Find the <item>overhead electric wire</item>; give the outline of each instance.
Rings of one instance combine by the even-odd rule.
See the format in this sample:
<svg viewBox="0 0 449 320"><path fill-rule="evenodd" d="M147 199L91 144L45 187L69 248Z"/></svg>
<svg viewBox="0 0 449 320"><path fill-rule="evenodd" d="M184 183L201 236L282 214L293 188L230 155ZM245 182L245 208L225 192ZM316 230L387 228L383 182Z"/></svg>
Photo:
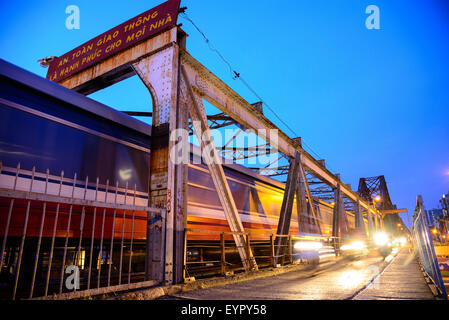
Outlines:
<svg viewBox="0 0 449 320"><path fill-rule="evenodd" d="M185 19L191 23L197 31L201 34L205 41L208 45L210 50L215 52L228 67L230 71L231 75L231 76L234 80L238 74L234 71L233 70L231 65L223 56L212 44L209 39L208 39L204 33L185 12L181 12L181 13Z"/></svg>
<svg viewBox="0 0 449 320"><path fill-rule="evenodd" d="M209 47L210 50L216 53L223 62L228 66L231 76L233 80L239 79L247 88L249 90L257 97L259 101L263 103L263 105L267 107L282 124L293 134L295 138L300 136L284 121L281 118L274 110L244 79L238 72L233 69L231 64L224 57L219 51L219 50L215 48L205 34L185 12L185 9L180 12L183 18L190 22L193 26L202 36ZM322 159L322 157L316 152L302 139L302 143L318 158ZM329 170L331 168L328 166Z"/></svg>

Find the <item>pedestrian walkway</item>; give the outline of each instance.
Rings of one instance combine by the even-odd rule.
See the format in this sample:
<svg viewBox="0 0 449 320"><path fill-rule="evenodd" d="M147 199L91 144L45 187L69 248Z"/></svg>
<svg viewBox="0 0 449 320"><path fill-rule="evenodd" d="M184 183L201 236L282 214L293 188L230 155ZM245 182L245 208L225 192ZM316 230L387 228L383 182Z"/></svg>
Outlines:
<svg viewBox="0 0 449 320"><path fill-rule="evenodd" d="M379 277L364 290L354 297L355 300L434 300L435 298L426 282L423 274L419 267L416 257L406 249L402 249L388 267L381 273Z"/></svg>

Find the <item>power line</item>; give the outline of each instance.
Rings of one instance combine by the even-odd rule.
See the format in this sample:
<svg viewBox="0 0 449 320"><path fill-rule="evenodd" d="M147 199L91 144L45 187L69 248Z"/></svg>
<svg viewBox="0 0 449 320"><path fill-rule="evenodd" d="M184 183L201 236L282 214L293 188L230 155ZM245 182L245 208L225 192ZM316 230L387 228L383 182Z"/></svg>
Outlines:
<svg viewBox="0 0 449 320"><path fill-rule="evenodd" d="M240 75L233 71L231 64L227 61L219 51L215 48L207 37L204 33L194 22L185 12L181 12L181 13L186 20L189 21L202 36L212 52L213 51L221 58L222 62L223 60L228 67L232 78L235 79Z"/></svg>
<svg viewBox="0 0 449 320"><path fill-rule="evenodd" d="M225 59L218 49L215 48L205 34L185 12L185 9L180 12L184 19L185 19L191 23L197 31L201 34L205 41L208 45L211 51L215 52L224 63L228 66L231 76L233 80L239 79L247 88L249 90L258 98L258 100L262 102L264 106L266 106L283 125L293 134L295 138L300 136L284 121L278 115L274 110L244 79L238 72L234 70L228 60ZM316 156L320 159L323 158L316 152L302 139L302 143Z"/></svg>

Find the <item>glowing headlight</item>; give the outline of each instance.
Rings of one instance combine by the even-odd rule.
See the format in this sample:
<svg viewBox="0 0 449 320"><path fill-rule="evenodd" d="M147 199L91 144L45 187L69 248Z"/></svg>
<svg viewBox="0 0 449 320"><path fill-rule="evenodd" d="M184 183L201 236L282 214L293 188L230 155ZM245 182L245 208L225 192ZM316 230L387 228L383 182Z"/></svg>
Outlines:
<svg viewBox="0 0 449 320"><path fill-rule="evenodd" d="M384 246L384 245L388 244L389 240L388 236L387 234L383 232L379 232L374 235L374 238L376 245L380 246Z"/></svg>
<svg viewBox="0 0 449 320"><path fill-rule="evenodd" d="M366 248L366 244L362 241L355 241L351 243L341 246L341 248L340 249L344 251L349 250L362 250Z"/></svg>
<svg viewBox="0 0 449 320"><path fill-rule="evenodd" d="M321 242L303 241L298 241L294 244L294 248L296 249L303 250L318 250L322 248L323 246Z"/></svg>

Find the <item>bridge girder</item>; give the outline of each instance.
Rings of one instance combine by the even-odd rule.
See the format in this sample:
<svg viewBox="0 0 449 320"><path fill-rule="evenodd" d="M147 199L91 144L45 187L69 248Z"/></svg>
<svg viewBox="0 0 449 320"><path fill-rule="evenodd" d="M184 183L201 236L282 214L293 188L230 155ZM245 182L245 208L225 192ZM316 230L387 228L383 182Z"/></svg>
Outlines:
<svg viewBox="0 0 449 320"><path fill-rule="evenodd" d="M339 193L353 202L359 200L358 194L352 191L350 187L342 183L339 176L330 172L325 166L323 161L314 159L296 140L289 137L263 115L262 110L249 103L189 54L185 49L186 35L179 27L173 27L151 38L143 41L126 50L110 57L62 81L61 85L85 94L89 94L136 74L142 79L154 99L153 122L153 139L157 142L152 151L152 159L151 172L152 178L150 194L161 207L167 207L166 215L163 219L165 226L158 226L159 230L167 230L167 234L163 235L165 246L158 254L165 281L179 278L179 268L173 276L174 262L179 261L180 257L174 257L172 252L181 252L180 242L176 242L176 234L184 232L184 221L186 213L184 190L186 179L184 167L170 163L167 151L175 145L169 138L170 132L184 125L189 129L188 118L182 111L187 105L191 117L197 112L196 118L207 132L212 129L236 124L241 128L247 128L253 131L269 145L271 149L279 151L289 159L296 159L298 152L300 156L300 173L310 200L313 192L308 187L306 171L332 188L339 188ZM223 196L222 206L229 214L228 222L232 230L232 220L238 219L232 204L232 196L226 190L226 179L220 179L222 169L220 165L210 169L216 179L216 188ZM223 112L208 119L200 103L203 99ZM369 202L361 199L360 206L369 211L376 212ZM251 253L240 253L243 260L251 262ZM154 157L157 146L161 149L160 156ZM237 245L241 247L241 243L235 237ZM314 206L310 206L313 214ZM211 121L210 127L207 120Z"/></svg>

